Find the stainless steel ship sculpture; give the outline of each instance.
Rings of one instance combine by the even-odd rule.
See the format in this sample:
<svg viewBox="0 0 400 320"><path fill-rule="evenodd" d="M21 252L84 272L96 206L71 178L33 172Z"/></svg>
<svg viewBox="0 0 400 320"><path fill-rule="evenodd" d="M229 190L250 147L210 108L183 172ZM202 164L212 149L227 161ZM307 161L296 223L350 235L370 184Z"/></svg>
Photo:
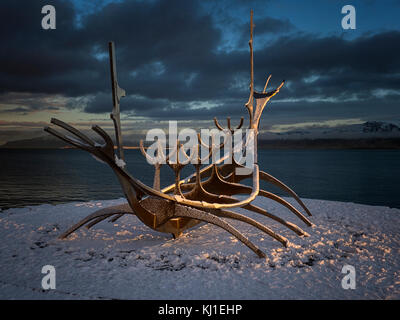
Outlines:
<svg viewBox="0 0 400 320"><path fill-rule="evenodd" d="M284 246L288 245L288 240L268 227L245 215L231 210L235 208L241 208L267 217L279 223L301 236L309 235L296 225L270 213L251 202L258 196L268 198L279 203L287 208L308 226L312 226L310 220L301 212L288 202L279 196L260 188L259 181L263 180L278 187L293 197L310 217L311 213L295 192L281 181L266 172L260 170L257 163L257 138L260 119L266 104L284 86L284 81L274 90L267 92L266 90L270 77L269 75L262 93L254 90L253 53L253 12L251 12L250 23L250 62L251 74L249 99L245 105L249 115L249 129L254 129L254 165L251 173L240 175L236 174L236 168L244 168L232 156L230 163L222 163L223 158L218 162L200 168L205 159L198 156L194 164L195 172L185 179L181 179L182 168L188 164L188 156L184 152L185 162L180 159L182 146L178 141L175 152L177 161L172 161L159 148L156 159L147 154L142 142L140 146L142 153L155 168L153 187L148 186L129 174L125 165L120 120L120 99L125 96L125 91L118 86L114 45L111 41L109 49L112 85L113 107L111 115L115 130L116 149L110 136L96 124L91 128L104 140L104 144L100 145L79 130L55 118L51 119L51 123L68 131L72 136L64 134L48 126L44 130L73 146L86 151L110 166L117 176L128 203L101 209L91 214L60 235L60 239L65 238L84 225L88 228L108 218L113 222L125 214L136 215L145 225L157 231L172 234L175 239L185 231L202 222L213 224L227 231L252 250L260 257L265 257L264 253L239 231L225 220L229 219L244 222L262 231L278 241ZM160 171L163 163L167 163L175 175L175 182L166 188L160 189ZM232 128L228 117L228 128L224 129L214 117L215 126L220 130L227 130L233 133L243 125L243 117L237 129ZM252 187L240 182L247 178L252 178ZM236 195L246 195L238 199ZM243 138L242 145L247 143Z"/></svg>

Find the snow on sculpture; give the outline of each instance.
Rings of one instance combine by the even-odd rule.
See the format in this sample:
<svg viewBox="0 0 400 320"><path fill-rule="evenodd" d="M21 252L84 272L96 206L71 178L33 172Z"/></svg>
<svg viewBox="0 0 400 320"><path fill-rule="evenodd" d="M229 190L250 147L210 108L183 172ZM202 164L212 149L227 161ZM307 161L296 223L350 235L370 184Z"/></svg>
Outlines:
<svg viewBox="0 0 400 320"><path fill-rule="evenodd" d="M110 116L114 124L118 156L111 137L97 125L92 126L92 130L102 137L105 143L99 144L77 129L55 118L51 119L51 123L64 129L75 136L71 137L47 126L44 130L73 146L91 153L96 159L108 164L117 176L128 203L101 209L91 214L63 233L59 238L65 238L79 228L85 225L89 228L110 217L112 222L127 214L135 215L147 226L157 231L172 234L175 238L180 236L182 232L202 222L210 223L227 231L252 250L260 257L265 257L265 254L239 231L226 221L225 218L244 222L264 232L278 241L284 246L288 246L288 240L268 227L245 215L231 210L238 207L270 218L288 228L300 236L309 236L306 232L296 225L270 213L251 203L258 196L269 198L285 206L308 226L312 226L310 220L291 204L279 196L260 188L260 180L268 182L290 194L310 217L310 212L295 192L276 178L266 172L260 170L257 163L257 138L260 119L267 102L283 87L284 81L274 90L266 92L269 76L262 92L255 91L254 86L253 55L253 13L251 10L250 27L250 60L251 74L249 99L245 105L249 115L249 127L254 133L254 165L251 173L243 175L236 174L236 169L245 168L231 156L230 163L217 162L200 169L205 159L198 156L194 164L195 173L185 179L181 179L180 174L184 166L188 164L189 157L183 152L186 161L179 160L182 149L182 144L178 141L175 149L176 161L172 161L159 150L157 158L152 158L147 154L141 141L140 148L143 154L155 168L153 187L148 186L129 174L126 166L122 141L119 102L126 92L118 86L114 45L111 41L109 47L113 100L113 110ZM163 161L175 172L175 182L167 187L160 189L160 172ZM228 129L224 129L214 117L215 126L219 129L233 133L243 125L243 117L237 129L232 128L228 117ZM246 178L252 178L252 187L240 183ZM241 194L248 196L241 200L234 197ZM210 146L207 159L213 154ZM199 138L198 149L204 143ZM241 140L243 146L249 141Z"/></svg>

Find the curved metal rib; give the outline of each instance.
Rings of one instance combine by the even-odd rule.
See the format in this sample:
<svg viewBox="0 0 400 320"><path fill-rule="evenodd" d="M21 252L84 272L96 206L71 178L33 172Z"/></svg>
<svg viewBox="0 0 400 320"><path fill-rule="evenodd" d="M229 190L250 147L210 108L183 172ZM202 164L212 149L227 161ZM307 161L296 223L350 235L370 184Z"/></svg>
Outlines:
<svg viewBox="0 0 400 320"><path fill-rule="evenodd" d="M309 216L313 216L312 215L310 211L303 202L297 194L291 188L281 181L267 172L260 170L259 175L260 173L260 179L264 181L268 182L278 187L282 190L286 192L294 198L297 202L306 212ZM239 182L244 179L249 177L250 176L245 176L241 175L243 176L235 176L235 182ZM230 174L224 178L228 180L230 178Z"/></svg>
<svg viewBox="0 0 400 320"><path fill-rule="evenodd" d="M108 207L103 209L110 209L115 210L114 215L118 216L113 218L109 222L114 222L125 214L134 214L133 210L132 209L129 205L128 203L125 203L120 205ZM110 216L102 216L100 217L86 225L86 228L89 229L98 223L108 218Z"/></svg>
<svg viewBox="0 0 400 320"><path fill-rule="evenodd" d="M231 133L232 134L237 130L239 130L242 126L245 118L241 117L239 125L235 128L232 128L231 125L231 121L230 117L227 117L227 128L223 128L219 123L216 117L214 117L214 121L215 125L216 126L218 130L222 131L229 130Z"/></svg>
<svg viewBox="0 0 400 320"><path fill-rule="evenodd" d="M267 173L263 171L260 171L260 179L266 181L267 181L282 189L291 195L299 204L306 212L309 216L313 216L309 210L300 198L292 189L282 182L270 174Z"/></svg>
<svg viewBox="0 0 400 320"><path fill-rule="evenodd" d="M109 220L110 223L111 221L111 223L115 222L125 214L126 213L121 213L119 214L115 217Z"/></svg>
<svg viewBox="0 0 400 320"><path fill-rule="evenodd" d="M124 212L125 213L130 213L131 209L125 210L130 206L126 203L126 204L114 206L109 207L98 210L86 217L71 227L59 236L59 239L64 239L70 235L72 233L87 223L94 219L101 218L99 217L104 217L106 218L115 214L118 213Z"/></svg>
<svg viewBox="0 0 400 320"><path fill-rule="evenodd" d="M260 170L259 173L260 179L264 181L269 182L274 185L278 187L292 196L298 203L306 212L309 216L313 216L310 211L303 202L297 194L288 186L272 175ZM225 164L218 168L222 171L232 171L229 173L223 178L228 181L229 181L233 175L234 166L231 164ZM245 179L250 177L250 175L235 175L234 180L235 182L239 182ZM208 170L207 172L206 174L208 174Z"/></svg>
<svg viewBox="0 0 400 320"><path fill-rule="evenodd" d="M292 205L288 202L282 198L270 192L264 190L260 190L260 194L259 195L270 199L275 201L285 206L286 207L302 220L303 222L309 226L312 226L312 224L310 220L308 219L299 211Z"/></svg>
<svg viewBox="0 0 400 320"><path fill-rule="evenodd" d="M211 174L210 179L203 183L204 189L207 192L214 192L218 189L219 194L226 195L231 195L243 193L247 194L253 191L249 186L235 183L229 183L222 180L219 178L215 168ZM291 211L297 216L305 223L309 226L312 226L312 224L304 215L288 202L282 198L274 194L264 190L260 189L258 195L271 199L283 205ZM190 188L190 184L180 186L183 188ZM249 203L242 207L247 208L245 207L251 208L251 204ZM220 198L225 200L226 197L222 198L220 195ZM255 210L249 209L253 211Z"/></svg>
<svg viewBox="0 0 400 320"><path fill-rule="evenodd" d="M73 134L82 140L86 143L91 146L93 146L95 145L94 141L87 136L85 134L66 123L62 121L55 118L52 118L50 122L55 125L59 126Z"/></svg>
<svg viewBox="0 0 400 320"><path fill-rule="evenodd" d="M263 252L248 239L232 226L218 217L212 214L203 211L177 204L175 206L175 212L174 216L179 217L186 217L207 222L215 225L227 231L257 254L260 258L264 258L267 256Z"/></svg>
<svg viewBox="0 0 400 320"><path fill-rule="evenodd" d="M255 220L250 218L246 216L232 211L224 210L212 210L211 213L219 217L227 218L247 223L255 227L264 232L281 243L283 246L287 247L289 243L289 241L284 237L276 233L269 228L263 225Z"/></svg>
<svg viewBox="0 0 400 320"><path fill-rule="evenodd" d="M110 217L112 217L112 215L108 216L110 215L105 215L107 216L102 216L97 218L93 221L92 221L84 226L88 229L89 229L93 227L95 225ZM120 215L122 213L117 213L113 214L113 215L118 214Z"/></svg>
<svg viewBox="0 0 400 320"><path fill-rule="evenodd" d="M242 208L265 216L272 219L288 228L293 231L300 236L304 236L308 238L309 234L296 225L292 223L274 215L259 207L252 204L247 205Z"/></svg>

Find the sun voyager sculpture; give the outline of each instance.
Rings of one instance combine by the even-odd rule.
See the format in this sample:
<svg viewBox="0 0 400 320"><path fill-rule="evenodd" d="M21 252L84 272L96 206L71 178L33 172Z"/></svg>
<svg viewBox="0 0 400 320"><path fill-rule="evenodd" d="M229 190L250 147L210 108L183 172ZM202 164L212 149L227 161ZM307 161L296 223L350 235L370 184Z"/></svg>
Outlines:
<svg viewBox="0 0 400 320"><path fill-rule="evenodd" d="M250 95L246 105L249 117L249 128L253 133L253 140L241 138L241 147L251 144L254 155L253 169L244 174L237 174L237 170L246 168L235 160L232 153L206 166L202 166L221 145L216 147L213 143L208 145L199 138L198 143L192 151L199 151L201 145L209 150L207 157L200 157L200 152L192 152L190 157L185 153L179 140L174 148L166 157L161 147L157 151L157 157L151 156L147 153L141 140L140 148L146 159L155 166L153 187L148 186L129 174L125 165L120 122L120 99L125 95L125 91L119 87L117 80L114 44L110 41L109 46L113 103L113 109L110 116L114 124L116 148L111 137L97 125L92 126L92 130L104 140L104 144L99 144L77 129L55 118L51 119L51 123L69 132L67 135L50 127L43 128L45 131L75 147L86 151L110 166L118 178L128 203L101 209L91 214L61 234L59 238L63 239L84 225L88 228L108 218L113 222L125 214L135 215L146 225L156 231L172 234L175 239L185 231L203 222L210 223L227 231L261 257L267 257L262 251L237 229L226 221L230 219L244 222L262 231L278 241L284 246L288 246L288 240L268 227L245 215L231 210L238 207L268 217L288 228L300 236L308 236L308 234L298 226L268 212L264 209L251 203L258 196L268 198L281 204L286 207L308 226L312 226L311 221L302 213L287 201L275 194L260 188L260 179L278 187L295 199L309 217L312 214L293 190L273 176L259 169L257 162L257 140L260 118L267 103L284 86L284 81L274 90L265 92L271 75L269 76L262 92L255 91L254 86L253 55L253 14L251 10L250 25ZM165 162L175 173L175 182L169 186L160 189L160 169ZM228 118L228 128L224 129L214 117L215 124L219 130L233 134L243 126L243 117L237 128L233 129ZM181 170L190 163L196 172L181 180ZM251 177L252 186L242 184L241 181ZM242 195L240 199L234 196Z"/></svg>

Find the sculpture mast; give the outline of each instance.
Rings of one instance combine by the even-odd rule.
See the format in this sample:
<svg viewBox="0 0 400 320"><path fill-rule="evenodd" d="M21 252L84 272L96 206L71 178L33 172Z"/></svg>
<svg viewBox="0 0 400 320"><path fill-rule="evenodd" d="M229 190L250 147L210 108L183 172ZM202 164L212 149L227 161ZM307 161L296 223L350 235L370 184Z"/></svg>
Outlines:
<svg viewBox="0 0 400 320"><path fill-rule="evenodd" d="M120 118L120 101L121 97L127 96L125 90L119 87L117 79L116 65L115 50L114 43L109 41L109 57L110 61L111 81L112 86L113 108L112 112L109 117L112 119L114 124L116 141L118 152L119 159L125 160L122 141L121 127Z"/></svg>

